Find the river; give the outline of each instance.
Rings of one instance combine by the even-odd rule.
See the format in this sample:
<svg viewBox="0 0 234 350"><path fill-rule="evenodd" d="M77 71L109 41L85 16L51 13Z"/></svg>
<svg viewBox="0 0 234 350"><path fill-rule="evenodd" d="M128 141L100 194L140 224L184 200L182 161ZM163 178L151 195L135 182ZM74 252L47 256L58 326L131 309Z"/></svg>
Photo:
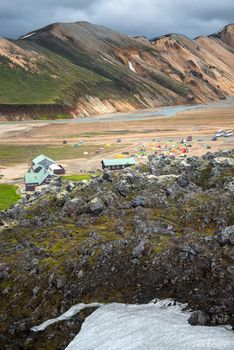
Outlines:
<svg viewBox="0 0 234 350"><path fill-rule="evenodd" d="M194 110L197 109L202 109L200 110L208 109L227 108L234 107L234 97L230 97L226 99L214 102L204 103L206 104L189 105L169 106L132 112L120 113L104 114L88 117L60 120L37 120L6 122L0 122L0 125L9 125L16 124L20 125L25 124L46 124L81 123L103 122L120 121L133 121L138 120L151 119L163 117L172 117L181 112Z"/></svg>

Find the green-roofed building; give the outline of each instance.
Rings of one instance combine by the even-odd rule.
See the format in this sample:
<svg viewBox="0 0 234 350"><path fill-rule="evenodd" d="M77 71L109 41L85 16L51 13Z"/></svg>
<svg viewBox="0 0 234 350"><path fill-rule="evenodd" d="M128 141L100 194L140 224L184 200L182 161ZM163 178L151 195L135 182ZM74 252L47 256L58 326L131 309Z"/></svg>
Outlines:
<svg viewBox="0 0 234 350"><path fill-rule="evenodd" d="M60 175L65 174L65 169L60 165L55 164L55 162L50 158L42 154L32 160L32 168L34 172L38 172L41 168L43 168L48 171L53 173L55 175Z"/></svg>
<svg viewBox="0 0 234 350"><path fill-rule="evenodd" d="M43 168L37 172L34 172L33 169L31 169L26 173L24 177L25 185L27 191L31 191L35 190L35 187L38 186L49 183L53 177L53 174Z"/></svg>
<svg viewBox="0 0 234 350"><path fill-rule="evenodd" d="M43 166L43 168L48 169L50 165L54 163L54 161L50 158L42 154L40 155L34 159L32 161L32 166Z"/></svg>
<svg viewBox="0 0 234 350"><path fill-rule="evenodd" d="M46 184L50 182L52 178L56 176L56 175L60 175L65 173L65 169L60 165L55 164L53 160L45 155L42 154L32 160L31 168L29 170L25 175L24 179L25 183L25 189L28 191L34 191L36 186L38 186Z"/></svg>
<svg viewBox="0 0 234 350"><path fill-rule="evenodd" d="M136 163L134 158L132 157L128 158L124 158L116 159L118 158L112 159L106 159L102 160L102 168L105 169L115 170L122 169L127 167L134 166Z"/></svg>

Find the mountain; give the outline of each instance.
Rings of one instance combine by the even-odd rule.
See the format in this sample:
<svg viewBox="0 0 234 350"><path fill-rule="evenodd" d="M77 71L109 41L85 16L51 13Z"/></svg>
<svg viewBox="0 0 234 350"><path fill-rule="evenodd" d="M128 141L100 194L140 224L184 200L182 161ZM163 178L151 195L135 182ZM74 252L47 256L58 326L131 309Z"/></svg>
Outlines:
<svg viewBox="0 0 234 350"><path fill-rule="evenodd" d="M125 111L157 106L204 102L227 97L234 94L234 61L233 56L234 24L227 26L216 34L191 40L183 35L171 34L149 40L144 37L131 37L111 30L105 27L83 22L63 24L59 23L53 24L25 35L16 40L0 38L0 113L4 116L15 118L56 117L64 117L68 115L89 115L108 112Z"/></svg>
<svg viewBox="0 0 234 350"><path fill-rule="evenodd" d="M231 25L228 25L223 28L216 33L212 35L211 36L215 38L220 40L233 48L234 48L234 24L229 24Z"/></svg>

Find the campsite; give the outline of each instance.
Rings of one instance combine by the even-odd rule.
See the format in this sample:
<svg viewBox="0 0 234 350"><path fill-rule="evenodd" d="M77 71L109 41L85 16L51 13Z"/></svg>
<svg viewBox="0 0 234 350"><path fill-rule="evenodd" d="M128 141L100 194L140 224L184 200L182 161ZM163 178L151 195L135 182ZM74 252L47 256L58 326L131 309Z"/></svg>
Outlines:
<svg viewBox="0 0 234 350"><path fill-rule="evenodd" d="M92 124L85 120L50 122L38 122L2 123L0 127L0 167L1 183L14 184L24 188L24 175L28 170L31 160L41 154L44 154L63 166L66 171L66 176L80 176L101 171L103 159L119 159L133 156L137 165L146 163L151 155L157 156L182 158L205 154L209 151L215 152L224 149L234 149L234 137L218 137L214 143L211 138L222 130L234 130L234 112L233 99L223 101L198 108L181 111L175 115L158 117L158 109L155 109L155 117L152 109L147 115L147 111L122 114L97 116L92 118Z"/></svg>

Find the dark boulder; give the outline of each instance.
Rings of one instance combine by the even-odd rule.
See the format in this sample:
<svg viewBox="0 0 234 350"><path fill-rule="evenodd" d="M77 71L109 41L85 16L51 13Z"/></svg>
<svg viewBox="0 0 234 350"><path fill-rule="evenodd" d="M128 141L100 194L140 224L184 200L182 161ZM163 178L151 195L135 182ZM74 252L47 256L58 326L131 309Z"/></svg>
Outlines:
<svg viewBox="0 0 234 350"><path fill-rule="evenodd" d="M209 318L206 314L199 310L195 311L191 314L191 315L188 320L188 323L194 326L198 325L200 326L204 326L207 322Z"/></svg>
<svg viewBox="0 0 234 350"><path fill-rule="evenodd" d="M225 244L234 245L234 225L226 227L219 233L219 242L223 244Z"/></svg>

